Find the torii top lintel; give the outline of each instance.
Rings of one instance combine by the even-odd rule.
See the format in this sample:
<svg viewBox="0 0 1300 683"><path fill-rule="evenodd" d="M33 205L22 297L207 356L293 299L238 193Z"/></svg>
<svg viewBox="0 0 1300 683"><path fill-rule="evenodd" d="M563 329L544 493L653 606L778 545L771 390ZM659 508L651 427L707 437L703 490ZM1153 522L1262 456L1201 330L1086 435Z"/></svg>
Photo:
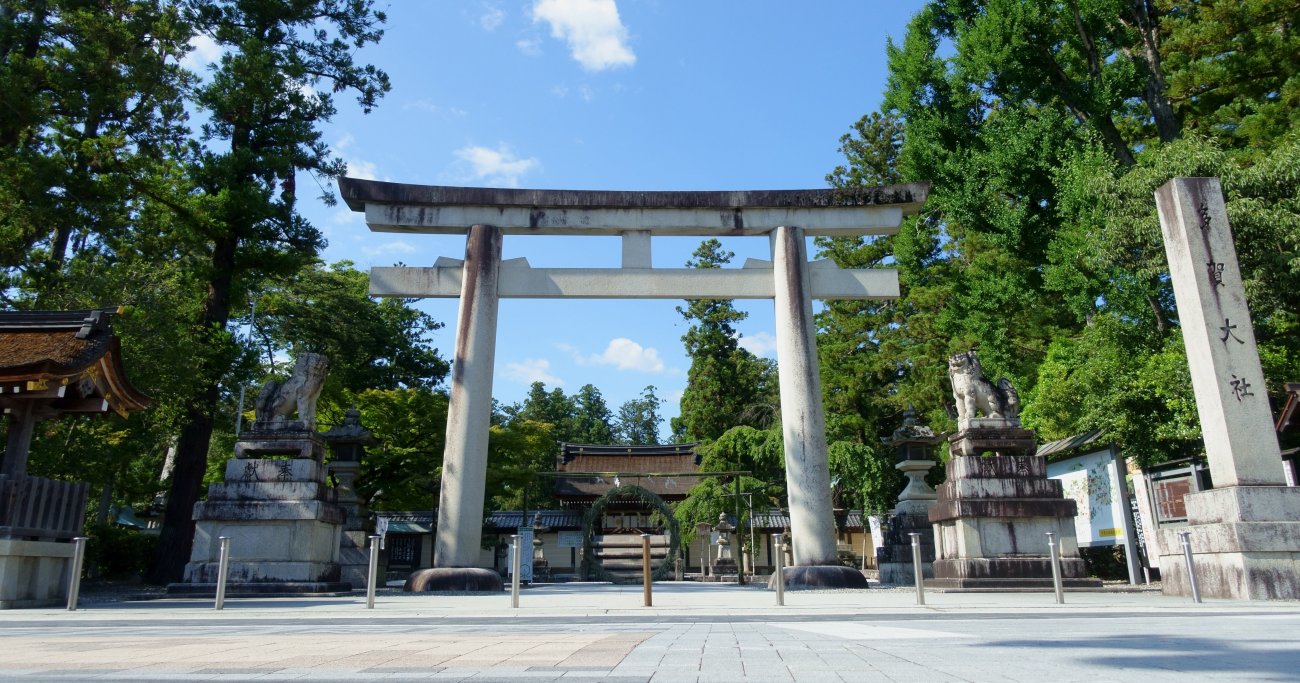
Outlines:
<svg viewBox="0 0 1300 683"><path fill-rule="evenodd" d="M781 226L799 226L809 236L848 236L893 233L904 215L917 213L928 195L929 183L902 184L870 188L746 191L594 191L456 187L408 184L339 178L340 194L351 209L364 212L373 231L439 234L461 234L474 224L492 225L506 234L570 235L616 235L629 231L647 231L656 235L716 236L764 235Z"/></svg>

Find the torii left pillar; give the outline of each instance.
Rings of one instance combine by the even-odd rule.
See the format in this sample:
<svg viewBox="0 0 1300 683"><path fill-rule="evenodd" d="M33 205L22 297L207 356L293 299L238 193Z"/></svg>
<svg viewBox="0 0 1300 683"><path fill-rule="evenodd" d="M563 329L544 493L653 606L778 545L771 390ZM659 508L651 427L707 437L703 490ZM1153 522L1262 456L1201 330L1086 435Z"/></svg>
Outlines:
<svg viewBox="0 0 1300 683"><path fill-rule="evenodd" d="M462 274L462 285L456 331L439 508L433 570L413 575L408 581L408 589L422 590L411 582L435 583L438 589L482 591L502 590L502 580L496 572L477 567L481 541L481 521L485 492L499 298L498 290L502 249L502 233L495 226L477 224L469 228ZM459 533L445 533L453 528Z"/></svg>

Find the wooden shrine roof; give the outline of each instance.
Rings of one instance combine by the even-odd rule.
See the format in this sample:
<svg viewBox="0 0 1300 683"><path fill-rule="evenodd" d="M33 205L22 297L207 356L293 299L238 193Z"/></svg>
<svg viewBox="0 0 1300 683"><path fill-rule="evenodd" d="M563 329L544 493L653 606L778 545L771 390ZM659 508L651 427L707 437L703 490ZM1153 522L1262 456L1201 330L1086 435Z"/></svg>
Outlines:
<svg viewBox="0 0 1300 683"><path fill-rule="evenodd" d="M44 418L66 413L99 413L112 410L124 416L130 411L142 409L152 401L130 384L121 365L120 341L111 330L112 309L75 311L0 311L0 407L10 411L24 403L37 403Z"/></svg>
<svg viewBox="0 0 1300 683"><path fill-rule="evenodd" d="M631 445L602 445L563 443L556 473L573 473L574 477L557 476L555 494L558 499L572 502L594 500L618 485L638 485L667 500L678 500L684 498L689 490L700 481L700 477L692 476L699 468L699 457L695 452L695 444Z"/></svg>

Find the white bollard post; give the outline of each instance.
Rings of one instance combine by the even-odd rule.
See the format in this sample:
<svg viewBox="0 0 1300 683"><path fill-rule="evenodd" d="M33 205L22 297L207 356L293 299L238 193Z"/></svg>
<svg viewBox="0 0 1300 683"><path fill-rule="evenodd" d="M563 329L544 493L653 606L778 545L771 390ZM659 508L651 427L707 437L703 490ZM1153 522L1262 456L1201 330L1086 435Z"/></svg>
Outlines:
<svg viewBox="0 0 1300 683"><path fill-rule="evenodd" d="M1059 559L1059 554L1054 532L1046 532L1048 539L1050 560L1053 574L1053 582L1056 599L1056 604L1064 604L1063 584Z"/></svg>
<svg viewBox="0 0 1300 683"><path fill-rule="evenodd" d="M923 581L923 569L921 563L920 532L911 532L909 535L911 540L912 556L914 568L914 580L916 591L917 605L922 606L926 605Z"/></svg>
<svg viewBox="0 0 1300 683"><path fill-rule="evenodd" d="M780 550L782 541L782 534L778 533L773 536L774 547L778 550L775 554L775 570L777 605L784 606L784 590L785 586L783 569L784 553Z"/></svg>
<svg viewBox="0 0 1300 683"><path fill-rule="evenodd" d="M367 592L367 609L374 609L377 579L379 542L382 536L376 535L369 535L369 568Z"/></svg>
<svg viewBox="0 0 1300 683"><path fill-rule="evenodd" d="M1181 543L1184 553L1185 562L1193 601L1197 603L1202 603L1197 579L1194 567L1194 563L1190 539L1191 531L1185 530L1179 532Z"/></svg>
<svg viewBox="0 0 1300 683"><path fill-rule="evenodd" d="M521 561L521 536L516 534L511 536L512 540L513 554L511 565L511 608L519 608L520 583Z"/></svg>
<svg viewBox="0 0 1300 683"><path fill-rule="evenodd" d="M84 559L86 537L77 537L73 539L74 545L74 555L69 579L67 611L76 611L79 595L79 590Z"/></svg>
<svg viewBox="0 0 1300 683"><path fill-rule="evenodd" d="M229 559L229 550L230 538L222 536L218 538L220 543L219 558L219 564L215 600L214 609L218 610L222 610L224 606Z"/></svg>

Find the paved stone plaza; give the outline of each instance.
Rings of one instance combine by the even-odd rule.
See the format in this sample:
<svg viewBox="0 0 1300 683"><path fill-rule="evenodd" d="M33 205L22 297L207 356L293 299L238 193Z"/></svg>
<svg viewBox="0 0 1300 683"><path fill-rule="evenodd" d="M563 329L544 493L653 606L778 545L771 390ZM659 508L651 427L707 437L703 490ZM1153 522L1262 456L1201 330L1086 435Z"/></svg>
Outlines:
<svg viewBox="0 0 1300 683"><path fill-rule="evenodd" d="M540 586L523 591L520 609L510 609L509 595L380 594L374 610L366 610L364 596L345 598L229 599L223 611L213 611L211 601L90 602L75 612L53 609L0 612L0 680L128 681L369 680L706 682L711 681L1077 681L1298 680L1300 671L1300 603L1211 600L1201 604L1156 593L1067 593L1065 605L1056 605L1052 593L927 593L927 606L917 607L911 589L788 592L785 607L776 607L774 593L749 587L665 583L654 586L654 607L643 607L641 587L577 584Z"/></svg>

